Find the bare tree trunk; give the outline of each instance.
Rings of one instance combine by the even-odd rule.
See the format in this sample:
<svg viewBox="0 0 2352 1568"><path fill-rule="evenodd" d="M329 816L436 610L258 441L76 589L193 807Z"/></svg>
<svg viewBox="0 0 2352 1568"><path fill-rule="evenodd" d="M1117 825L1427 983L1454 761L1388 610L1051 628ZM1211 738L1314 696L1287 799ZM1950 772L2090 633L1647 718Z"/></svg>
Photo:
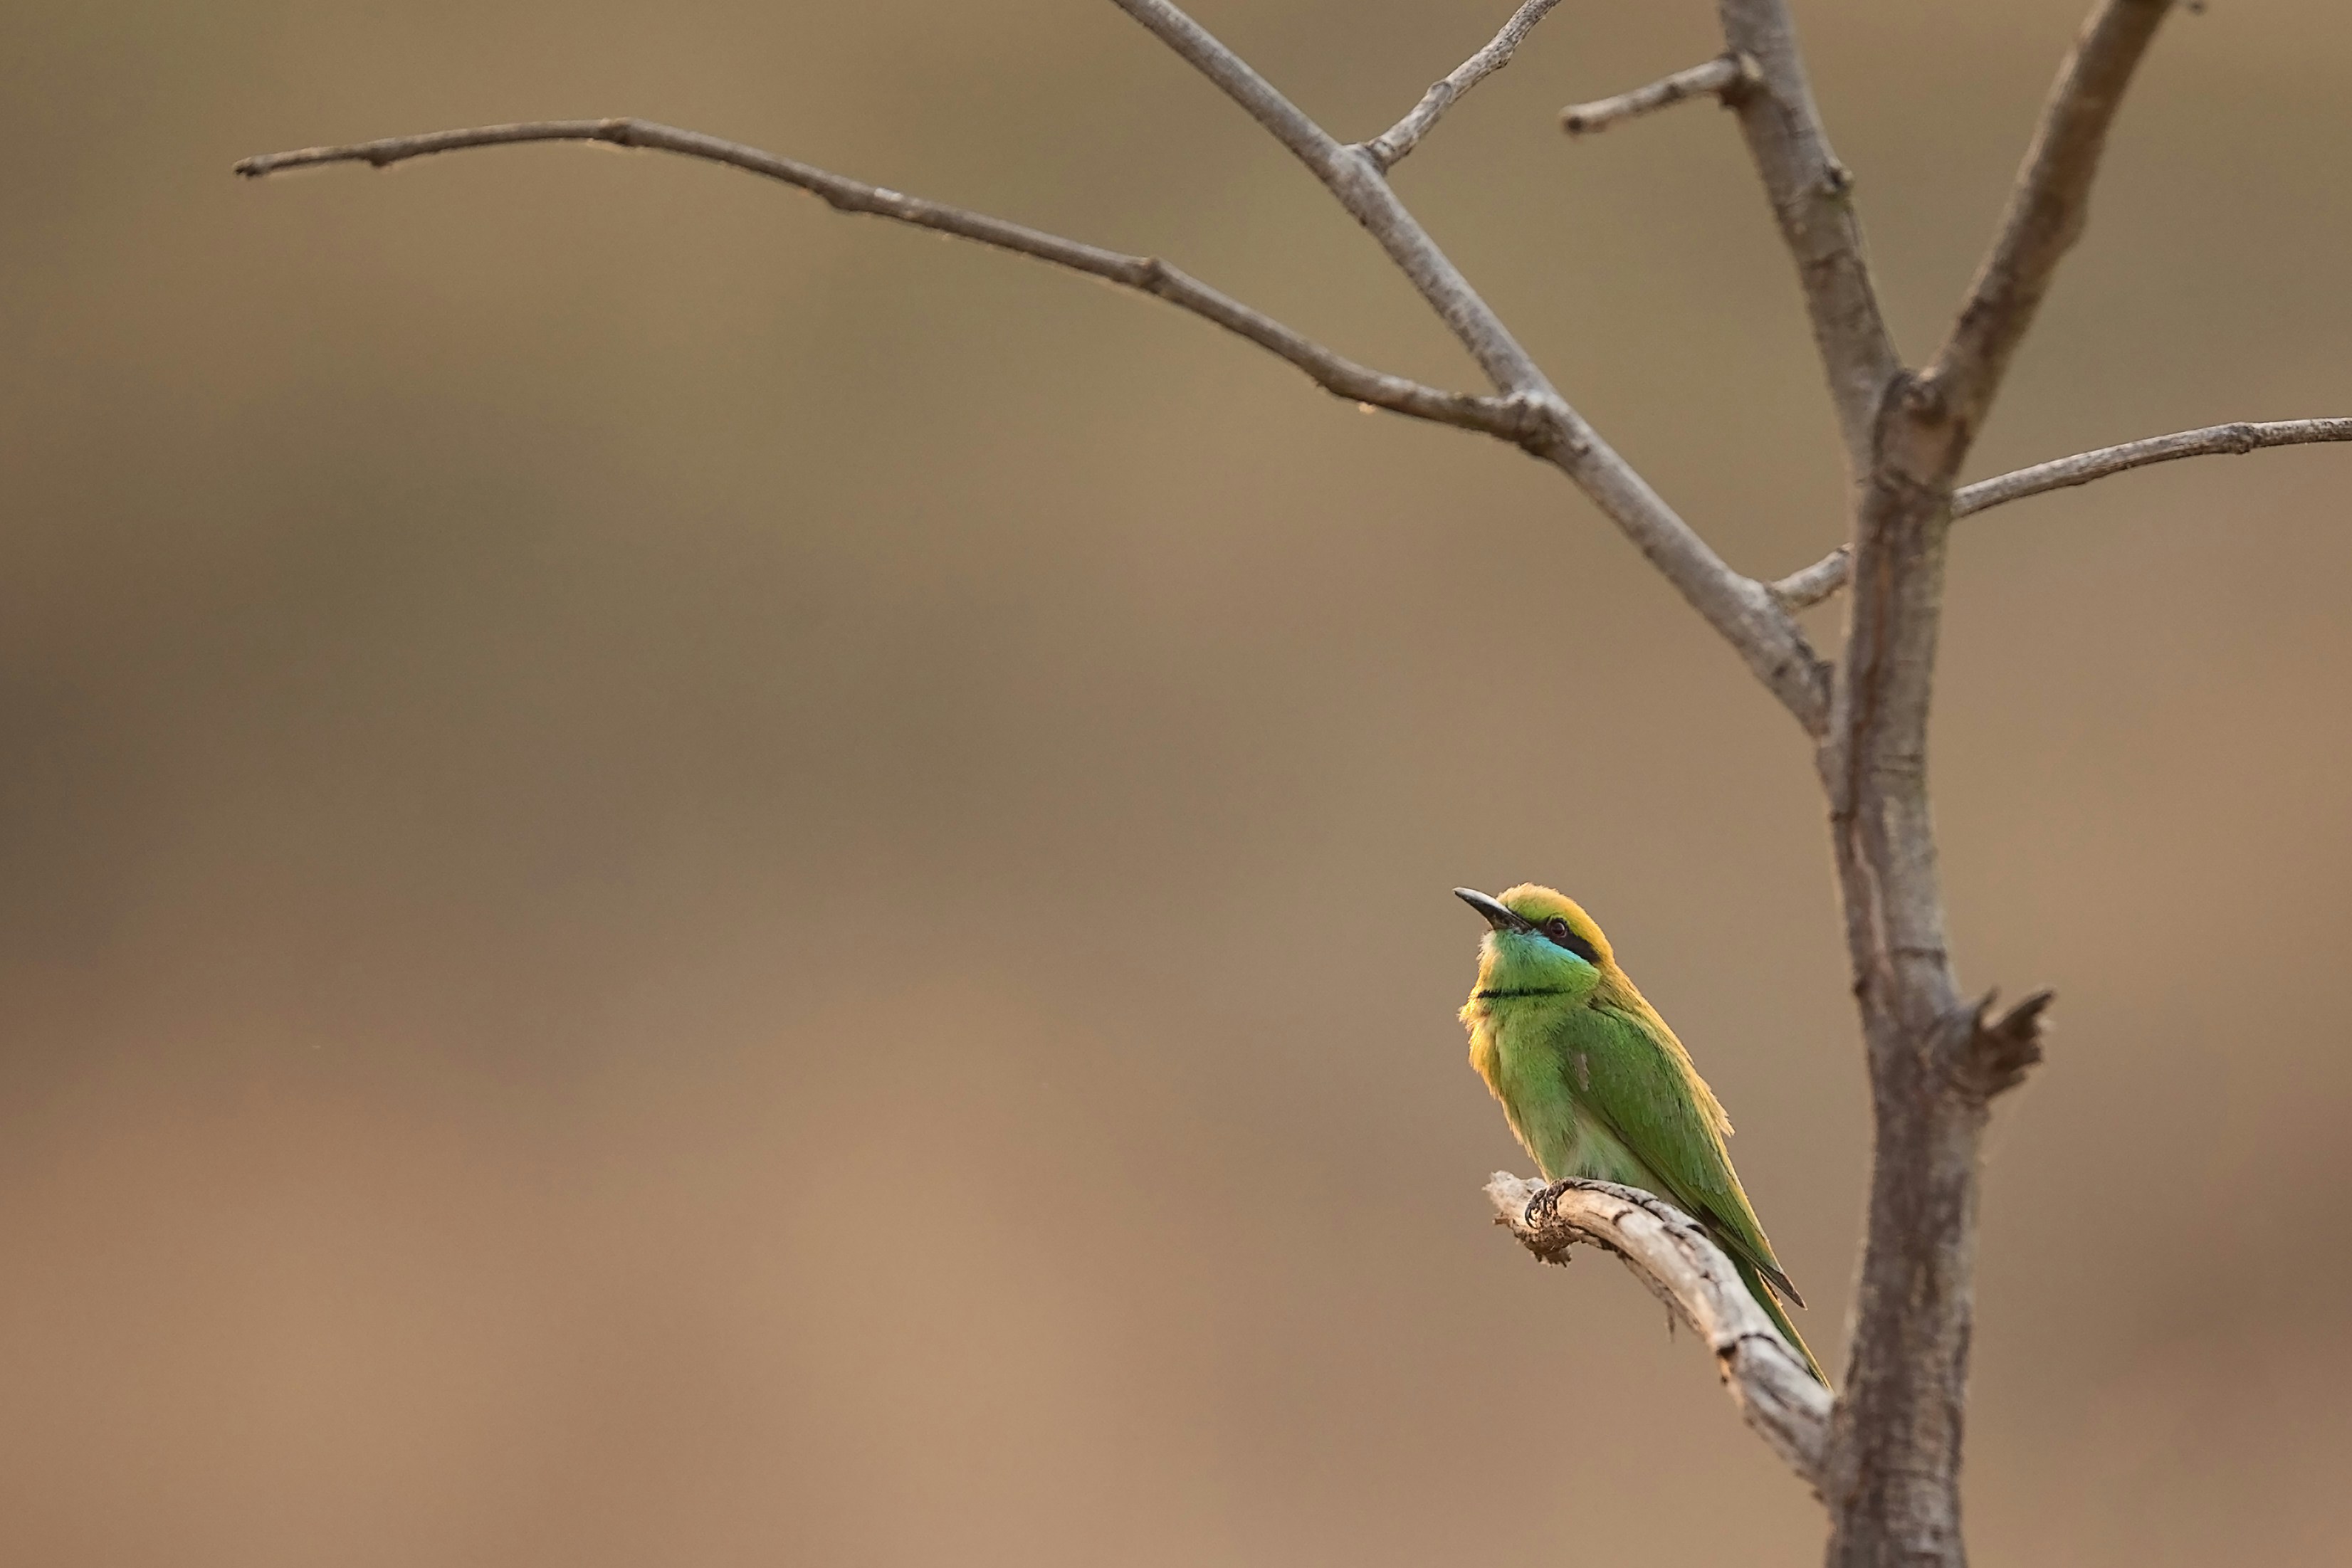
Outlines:
<svg viewBox="0 0 2352 1568"><path fill-rule="evenodd" d="M1857 518L1850 636L1822 759L1855 989L1864 1028L1874 1113L1873 1187L1851 1364L1832 1420L1830 1563L1958 1563L1963 1556L1958 1488L1970 1319L1977 1139L1984 1116L1934 1070L1957 999L1945 945L1926 767L1926 733L1949 517L1949 475L1933 453L1916 451L1917 380L1904 375L1879 413L1872 474Z"/></svg>
<svg viewBox="0 0 2352 1568"><path fill-rule="evenodd" d="M2050 997L2038 994L1997 1022L1962 1001L1948 957L1927 768L1927 741L1955 476L1972 433L1930 374L1899 376L1877 419L1872 476L1857 517L1849 638L1821 760L1872 1089L1874 1130L1872 1196L1851 1366L1833 1418L1827 1496L1833 1529L1826 1560L1834 1566L1965 1562L1958 1490L1969 1349L1979 1141L1991 1096L2017 1083L2040 1055L2038 1019Z"/></svg>

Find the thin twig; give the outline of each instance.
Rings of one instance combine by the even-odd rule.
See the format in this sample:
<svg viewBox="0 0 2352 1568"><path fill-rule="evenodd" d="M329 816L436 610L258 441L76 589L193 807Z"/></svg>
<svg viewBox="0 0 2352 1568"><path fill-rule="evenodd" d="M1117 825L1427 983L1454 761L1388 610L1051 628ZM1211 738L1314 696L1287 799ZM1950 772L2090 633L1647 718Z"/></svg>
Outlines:
<svg viewBox="0 0 2352 1568"><path fill-rule="evenodd" d="M1812 735L1821 734L1827 721L1827 672L1792 620L1758 582L1734 570L1557 392L1521 345L1396 196L1368 152L1340 144L1230 49L1168 0L1112 0L1229 96L1297 157L1374 238L1474 357L1496 386L1538 419L1541 427L1520 444L1560 468L1638 547Z"/></svg>
<svg viewBox="0 0 2352 1568"><path fill-rule="evenodd" d="M1660 80L1610 98L1568 106L1559 115L1564 131L1571 135L1599 132L1616 123L1655 111L1696 97L1712 95L1727 103L1741 91L1760 81L1760 72L1752 60L1728 54L1669 75Z"/></svg>
<svg viewBox="0 0 2352 1568"><path fill-rule="evenodd" d="M1790 612L1804 611L1831 598L1844 584L1850 575L1852 547L1841 545L1812 565L1767 585L1767 591L1776 601Z"/></svg>
<svg viewBox="0 0 2352 1568"><path fill-rule="evenodd" d="M734 142L663 125L625 118L499 125L277 153L247 159L235 166L238 174L255 179L285 170L328 163L364 162L377 168L427 154L520 142L592 141L666 152L727 164L806 190L843 212L877 215L1045 261L1161 298L1246 339L1298 368L1325 389L1343 398L1412 416L1517 440L1530 426L1527 414L1503 399L1451 392L1361 366L1154 257L1114 252L983 214L880 188Z"/></svg>
<svg viewBox="0 0 2352 1568"><path fill-rule="evenodd" d="M1478 83L1509 64L1518 46L1559 0L1526 0L1491 41L1444 78L1433 84L1414 108L1387 131L1359 147L1383 173L1406 157L1447 110Z"/></svg>
<svg viewBox="0 0 2352 1568"><path fill-rule="evenodd" d="M1697 1223L1677 1208L1641 1190L1601 1182L1575 1182L1549 1190L1540 1183L1497 1171L1485 1189L1501 1223L1541 1260L1560 1261L1574 1244L1593 1244L1614 1253L1679 1322L1691 1328L1715 1356L1727 1389L1747 1423L1818 1493L1824 1485L1832 1395L1812 1375L1743 1285L1731 1263Z"/></svg>
<svg viewBox="0 0 2352 1568"><path fill-rule="evenodd" d="M1967 486L1955 492L1951 514L1956 519L2030 496L2078 486L2126 470L2195 456L2245 454L2274 447L2352 441L2352 418L2318 418L2292 421L2228 423L2149 438L2050 461Z"/></svg>
<svg viewBox="0 0 2352 1568"><path fill-rule="evenodd" d="M2090 192L2108 133L2137 67L2170 5L2170 0L2100 0L2059 72L2009 201L1998 235L1974 279L1950 333L1928 375L1964 431L1979 428L2014 350L2030 326L2062 258L2084 230Z"/></svg>
<svg viewBox="0 0 2352 1568"><path fill-rule="evenodd" d="M2352 442L2352 418L2317 418L2294 421L2235 423L2176 433L2090 451L2020 469L1959 488L1953 494L1951 514L1956 519L2032 496L2079 486L2127 470L2191 457L2213 455L2242 455L2263 449L2314 444ZM1818 562L1769 585L1769 591L1790 610L1801 610L1825 600L1844 584L1850 569L1850 549L1843 545Z"/></svg>
<svg viewBox="0 0 2352 1568"><path fill-rule="evenodd" d="M1813 100L1795 30L1785 0L1717 0L1719 18L1729 52L1753 63L1761 79L1757 89L1734 94L1729 100L1796 269L1847 455L1849 476L1858 482L1871 471L1874 426L1881 401L1902 365L1882 315L1852 196L1853 175L1833 154Z"/></svg>

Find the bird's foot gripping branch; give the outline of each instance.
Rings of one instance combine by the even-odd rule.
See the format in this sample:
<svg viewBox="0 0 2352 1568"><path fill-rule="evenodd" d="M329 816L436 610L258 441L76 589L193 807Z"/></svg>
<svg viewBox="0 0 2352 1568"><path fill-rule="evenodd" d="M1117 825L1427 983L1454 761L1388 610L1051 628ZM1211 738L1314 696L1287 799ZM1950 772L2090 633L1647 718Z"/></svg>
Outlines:
<svg viewBox="0 0 2352 1568"><path fill-rule="evenodd" d="M1727 1391L1748 1425L1816 1491L1820 1490L1828 1445L1832 1394L1809 1373L1804 1356L1784 1339L1752 1295L1732 1262L1699 1224L1663 1199L1632 1187L1599 1181L1567 1181L1551 1186L1497 1171L1486 1188L1497 1218L1539 1260L1564 1263L1571 1247L1586 1243L1609 1250L1711 1351Z"/></svg>

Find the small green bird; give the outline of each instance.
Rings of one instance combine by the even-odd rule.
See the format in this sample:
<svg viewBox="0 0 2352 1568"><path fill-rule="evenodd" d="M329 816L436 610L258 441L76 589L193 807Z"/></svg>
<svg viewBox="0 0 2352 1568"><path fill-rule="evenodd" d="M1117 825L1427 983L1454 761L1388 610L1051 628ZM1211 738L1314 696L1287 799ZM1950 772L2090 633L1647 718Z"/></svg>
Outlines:
<svg viewBox="0 0 2352 1568"><path fill-rule="evenodd" d="M1725 1251L1752 1295L1824 1385L1829 1382L1780 1302L1804 1303L1780 1267L1730 1162L1725 1141L1732 1124L1676 1037L1616 963L1604 934L1580 905L1549 887L1523 883L1496 898L1466 888L1454 893L1487 920L1476 985L1460 1015L1470 1032L1470 1061L1505 1110L1510 1127L1549 1180L1597 1179L1641 1188L1665 1199L1697 1220Z"/></svg>

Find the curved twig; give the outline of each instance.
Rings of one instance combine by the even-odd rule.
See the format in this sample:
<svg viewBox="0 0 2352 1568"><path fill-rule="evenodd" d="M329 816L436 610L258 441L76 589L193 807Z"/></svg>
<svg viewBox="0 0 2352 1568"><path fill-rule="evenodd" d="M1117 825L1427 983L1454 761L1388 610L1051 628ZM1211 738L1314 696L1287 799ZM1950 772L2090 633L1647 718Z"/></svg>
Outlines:
<svg viewBox="0 0 2352 1568"><path fill-rule="evenodd" d="M1602 1182L1571 1182L1558 1188L1498 1171L1485 1188L1497 1218L1539 1260L1561 1261L1571 1245L1588 1242L1615 1253L1642 1283L1708 1345L1728 1393L1748 1424L1817 1494L1822 1488L1832 1395L1808 1372L1804 1360L1782 1337L1743 1285L1729 1260L1694 1220L1672 1206L1637 1189ZM1549 1192L1556 1195L1531 1211L1534 1200Z"/></svg>
<svg viewBox="0 0 2352 1568"><path fill-rule="evenodd" d="M1767 591L1785 609L1793 612L1808 609L1831 598L1844 585L1851 572L1852 546L1841 545L1812 565L1767 584Z"/></svg>
<svg viewBox="0 0 2352 1568"><path fill-rule="evenodd" d="M589 141L666 152L726 164L811 192L839 211L876 215L1039 259L1156 297L1223 328L1284 359L1337 396L1404 414L1517 440L1529 428L1527 413L1505 400L1448 392L1362 366L1158 259L1111 251L997 218L873 185L719 138L633 118L530 122L467 129L276 153L246 159L234 167L239 175L256 179L289 169L339 162L365 162L379 168L415 157L474 148L537 141Z"/></svg>
<svg viewBox="0 0 2352 1568"><path fill-rule="evenodd" d="M1404 158L1452 105L1480 82L1509 64L1518 46L1559 0L1526 0L1493 39L1444 78L1432 85L1420 101L1396 124L1378 137L1358 145L1383 173Z"/></svg>
<svg viewBox="0 0 2352 1568"><path fill-rule="evenodd" d="M2147 438L2045 462L1961 487L1953 493L1951 515L1956 519L2030 497L2081 485L2131 469L2201 455L2241 455L2274 447L2352 441L2352 418L2318 418L2294 421L2231 423ZM1768 591L1791 611L1806 608L1832 595L1847 581L1851 548L1842 545L1816 563L1769 585Z"/></svg>

